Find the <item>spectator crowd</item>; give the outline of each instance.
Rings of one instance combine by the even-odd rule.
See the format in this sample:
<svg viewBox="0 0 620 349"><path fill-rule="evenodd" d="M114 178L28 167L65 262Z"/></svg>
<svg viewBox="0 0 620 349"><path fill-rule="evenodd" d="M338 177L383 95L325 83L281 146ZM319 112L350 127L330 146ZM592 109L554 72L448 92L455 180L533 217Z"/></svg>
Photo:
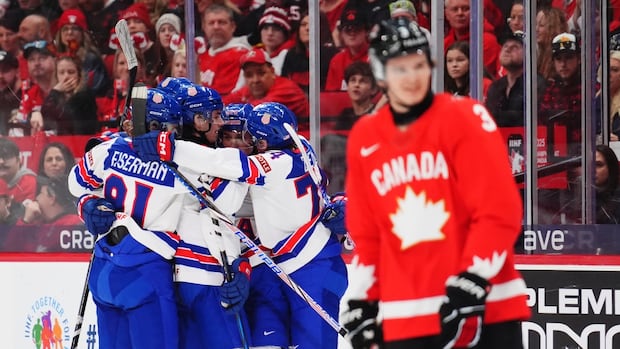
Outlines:
<svg viewBox="0 0 620 349"><path fill-rule="evenodd" d="M0 136L69 135L93 135L116 130L125 107L129 78L126 60L113 27L119 19L126 19L139 63L137 79L152 88L168 76L185 77L218 91L226 104L243 103L279 102L288 106L298 117L300 132L308 132L310 68L310 25L307 0L195 0L195 18L186 20L183 0L73 0L51 1L35 0L13 1L0 10ZM402 16L417 22L428 37L432 37L430 0L321 0L319 4L319 27L320 52L316 53L321 92L338 94L338 100L320 101L345 105L335 120L322 119L330 133L322 138L322 158L325 169L332 178L330 192L340 191L344 185L344 151L348 131L359 117L383 105L385 100L374 78L368 57L369 35L374 25L385 19ZM567 142L580 143L581 81L581 0L537 0L535 24L539 123L543 125L560 124L567 129ZM524 3L520 0L484 0L483 51L483 102L500 127L521 127L525 126L524 75L524 40L528 34L524 27ZM11 146L0 146L0 198L9 198L4 207L19 207L27 213L11 213L6 220L12 223L44 219L43 209L23 205L24 200L38 201L38 195L54 191L58 203L63 204L64 189L52 183L74 162L75 155L61 144L53 144L42 153L38 174L23 167ZM469 95L471 0L445 0L444 63L444 91L456 95ZM620 136L620 104L617 100L620 50L620 0L611 0L608 12L608 29L610 56L610 115L599 120L609 122L612 141ZM185 27L194 25L195 62L187 62ZM24 182L28 190L14 190ZM187 76L188 71L196 71L196 76Z"/></svg>

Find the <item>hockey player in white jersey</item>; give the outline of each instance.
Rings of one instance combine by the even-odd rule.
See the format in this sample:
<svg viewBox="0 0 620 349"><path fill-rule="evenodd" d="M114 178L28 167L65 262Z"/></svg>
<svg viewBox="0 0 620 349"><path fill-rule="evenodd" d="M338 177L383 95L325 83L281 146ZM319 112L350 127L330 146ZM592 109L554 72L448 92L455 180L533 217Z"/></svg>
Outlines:
<svg viewBox="0 0 620 349"><path fill-rule="evenodd" d="M248 121L248 131L254 138L258 154L249 156L238 150L230 148L210 149L188 142L181 141L169 142L167 136L148 134L133 141L136 149L143 159L173 161L181 171L189 169L244 184L251 195L257 228L262 244L271 249L274 261L299 285L333 317L337 317L340 299L347 286L346 267L340 255L341 247L336 237L319 221L323 207L321 188L316 184L307 171L299 150L295 146L285 127L285 123L296 127L295 117L289 109L278 103L265 103L255 106ZM286 289L289 310L284 310L290 325L290 343L299 349L312 348L337 348L337 332L319 316L291 290ZM238 198L240 206L244 195Z"/></svg>
<svg viewBox="0 0 620 349"><path fill-rule="evenodd" d="M252 266L252 275L250 281L250 291L244 307L248 319L250 336L252 340L252 349L265 348L289 348L289 327L285 320L288 313L288 307L284 289L287 287L268 266L250 249L242 245L243 256L248 258ZM256 151L253 138L247 131L247 120L253 108L250 104L233 103L225 106L224 111L226 120L219 133L217 146L241 149L246 155L254 155ZM242 183L214 178L208 178L215 203L219 208L225 208L232 204L236 207L235 192L247 193L247 187ZM243 200L243 205L234 213L235 222L238 228L255 242L265 254L270 254L270 250L261 244L255 222L251 198L248 193Z"/></svg>
<svg viewBox="0 0 620 349"><path fill-rule="evenodd" d="M178 345L178 330L177 311L172 280L172 259L178 244L178 236L174 233L178 219L169 219L179 216L187 190L175 181L173 174L159 162L145 162L136 156L128 140L122 137L117 137L93 147L70 172L68 182L72 195L79 197L78 211L92 234L99 236L94 248L94 256L88 282L97 310L99 333L99 349L128 348L149 348L176 349ZM180 108L176 102L155 89L149 89L147 95L147 119L148 125L162 129L178 124L180 119Z"/></svg>
<svg viewBox="0 0 620 349"><path fill-rule="evenodd" d="M238 238L229 234L220 236L216 234L210 217L207 212L196 205L196 198L191 197L192 204L183 208L177 231L181 238L178 248L174 257L175 270L174 275L178 299L180 330L180 349L207 348L241 348L252 343L246 332L249 327L242 307L249 292L249 281L247 277L251 269L247 259L239 258L240 248ZM184 79L177 79L168 78L159 85L167 91L174 92L174 98L182 104L183 125L180 137L196 144L211 146L215 144L218 132L223 123L222 115L223 105L220 96L215 90L191 83ZM226 251L228 259L225 263L231 263L235 276L231 282L224 282L221 258L219 252L222 249ZM198 181L201 172L185 169L184 173L194 186L203 191L202 183ZM226 303L226 310L221 306Z"/></svg>

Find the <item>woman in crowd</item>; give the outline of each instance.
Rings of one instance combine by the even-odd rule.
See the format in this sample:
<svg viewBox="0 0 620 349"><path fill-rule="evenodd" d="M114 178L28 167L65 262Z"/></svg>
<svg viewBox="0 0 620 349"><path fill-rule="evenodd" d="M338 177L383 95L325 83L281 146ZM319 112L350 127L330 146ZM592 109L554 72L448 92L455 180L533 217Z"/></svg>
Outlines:
<svg viewBox="0 0 620 349"><path fill-rule="evenodd" d="M568 31L568 27L565 15L563 11L552 7L545 7L538 11L536 19L536 35L538 52L537 63L538 71L543 77L546 80L550 79L555 72L552 55L552 45L551 45L553 38L562 33Z"/></svg>
<svg viewBox="0 0 620 349"><path fill-rule="evenodd" d="M69 171L75 164L75 159L74 155L71 151L65 144L58 142L51 142L46 145L41 152L37 174L44 177L53 178L67 179Z"/></svg>
<svg viewBox="0 0 620 349"><path fill-rule="evenodd" d="M444 80L445 91L454 95L465 96L470 96L470 69L470 51L468 42L464 41L457 41L450 45L447 49L445 56L445 67ZM483 79L483 95L486 96L486 92L491 82L490 75L485 72Z"/></svg>
<svg viewBox="0 0 620 349"><path fill-rule="evenodd" d="M90 36L85 16L79 9L70 9L63 12L58 21L58 30L55 36L55 43L57 43L57 50L59 55L68 55L77 57L81 63L81 68L87 87L93 90L97 96L101 96L105 94L111 83L99 51Z"/></svg>
<svg viewBox="0 0 620 349"><path fill-rule="evenodd" d="M41 113L43 117L44 130L60 135L68 135L93 134L97 132L97 106L94 91L88 87L78 58L71 56L62 56L56 59L56 76L57 82L44 101L41 109Z"/></svg>

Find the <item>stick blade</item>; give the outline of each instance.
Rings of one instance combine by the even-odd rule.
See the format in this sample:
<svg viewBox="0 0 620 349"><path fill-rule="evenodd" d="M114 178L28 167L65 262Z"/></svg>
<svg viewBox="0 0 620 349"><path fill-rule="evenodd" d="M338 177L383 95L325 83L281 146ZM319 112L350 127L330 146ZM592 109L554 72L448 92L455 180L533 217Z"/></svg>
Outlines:
<svg viewBox="0 0 620 349"><path fill-rule="evenodd" d="M132 117L133 129L133 137L139 136L144 134L147 132L146 127L146 111L147 89L146 85L142 83L136 83L131 92Z"/></svg>
<svg viewBox="0 0 620 349"><path fill-rule="evenodd" d="M120 19L115 26L115 30L119 43L124 54L125 54L129 70L137 68L138 64L130 33L129 32L127 21L124 19Z"/></svg>

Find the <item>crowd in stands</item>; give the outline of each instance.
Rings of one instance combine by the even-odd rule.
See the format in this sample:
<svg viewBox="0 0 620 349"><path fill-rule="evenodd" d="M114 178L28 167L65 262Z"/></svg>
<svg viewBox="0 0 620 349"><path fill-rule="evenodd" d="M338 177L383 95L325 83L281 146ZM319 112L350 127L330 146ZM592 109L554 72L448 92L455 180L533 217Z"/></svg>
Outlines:
<svg viewBox="0 0 620 349"><path fill-rule="evenodd" d="M309 91L309 20L307 0L203 0L195 2L194 18L186 21L183 0L118 0L52 1L31 0L10 2L0 21L0 97L5 103L0 104L0 135L25 136L41 131L55 135L91 134L117 127L128 88L126 66L114 28L118 19L126 19L140 64L139 80L152 87L168 76L182 76L188 72L184 28L187 23L193 23L196 35L194 39L196 76L188 78L215 89L228 101L255 102L272 98L271 90L296 85L290 101L280 100L295 107L295 111L303 121L308 115L307 99ZM430 38L431 1L417 0L324 0L319 2L320 14L320 85L322 91L346 91L345 69L355 62L368 62L368 36L374 24L391 17L404 16L417 22ZM484 97L492 83L507 75L518 76L517 68L502 64L502 58L514 45L505 46L506 38L518 33L523 39L524 25L524 6L522 1L485 0L483 35ZM553 40L561 34L575 34L576 48L579 52L581 1L538 0L536 26L538 72L542 79L539 94L544 96L546 85L558 80L554 64ZM471 7L470 0L445 0L445 91L459 95L469 95L469 51ZM249 71L246 54L252 52L269 67L262 74L279 83L251 83ZM610 31L620 25L620 10L614 11L616 1L611 1ZM493 99L494 118L503 118L504 106ZM506 96L516 80L511 77L508 81Z"/></svg>
<svg viewBox="0 0 620 349"><path fill-rule="evenodd" d="M102 0L14 1L0 11L0 61L0 136L28 136L43 132L48 135L90 135L117 129L127 96L129 76L126 60L113 27L119 19L127 20L139 64L137 79L152 87L168 76L187 76L189 64L195 64L196 75L188 78L219 91L225 103L259 103L263 101L281 102L293 110L299 119L302 133L308 131L310 70L310 25L307 0L195 0L195 19L186 20L183 0ZM344 174L344 150L348 130L361 115L371 112L385 103L368 62L369 33L377 22L392 17L404 16L417 22L428 37L432 36L430 0L321 0L319 4L320 67L318 71L321 92L339 95L334 100L320 101L347 106L334 115L325 116L321 130L333 131L322 139L322 160L332 180L331 192L342 191ZM581 100L580 23L582 0L538 0L535 22L538 74L537 79L539 118L541 124L560 123L568 129L568 142L579 142ZM483 46L483 101L501 128L524 126L524 40L527 36L524 26L524 4L522 0L484 0ZM62 206L66 189L56 183L56 178L70 167L76 154L57 143L51 144L42 155L38 173L25 168L6 138L0 138L0 206L25 209L30 215L12 213L7 220L17 224L44 219L44 209L22 204L26 200L39 201L39 195L53 193ZM444 57L444 86L445 91L457 95L469 95L471 0L445 0ZM620 0L612 0L609 7L610 65L610 127L612 140L617 140L620 135L620 35ZM193 22L196 35L194 40L196 62L187 62L185 26ZM9 193L12 203L2 201Z"/></svg>

